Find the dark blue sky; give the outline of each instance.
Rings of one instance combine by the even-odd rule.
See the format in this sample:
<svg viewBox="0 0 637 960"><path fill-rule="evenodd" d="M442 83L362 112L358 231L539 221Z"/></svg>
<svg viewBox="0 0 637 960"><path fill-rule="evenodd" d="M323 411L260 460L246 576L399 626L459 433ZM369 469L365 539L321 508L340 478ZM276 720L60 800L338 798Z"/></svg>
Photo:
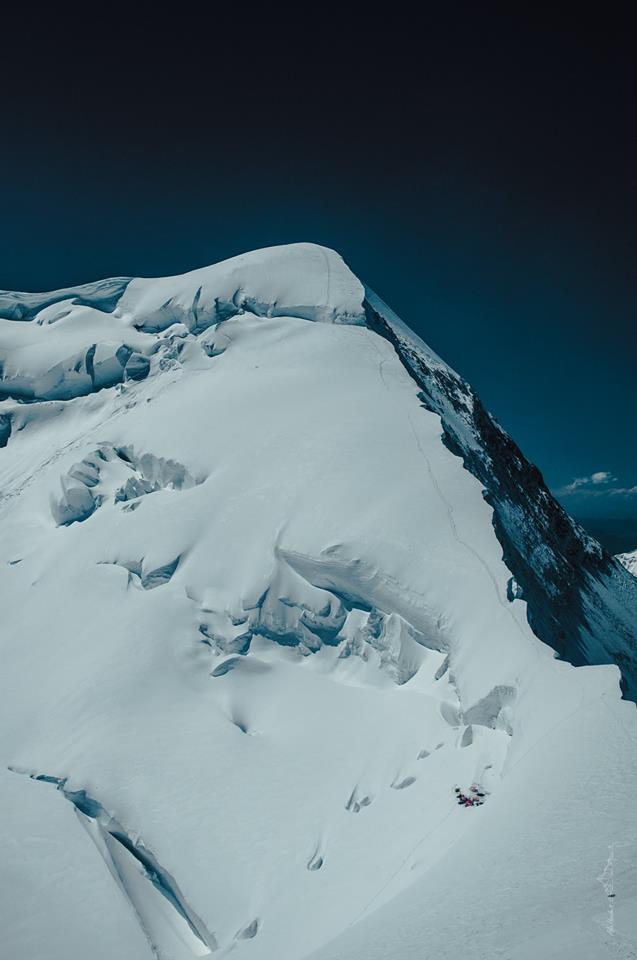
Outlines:
<svg viewBox="0 0 637 960"><path fill-rule="evenodd" d="M194 18L162 20L155 12L144 18L73 24L38 20L37 33L15 22L0 92L4 134L0 157L0 288L45 289L109 275L175 274L259 246L305 239L331 245L427 341L477 388L486 403L576 515L637 517L636 373L636 236L637 212L634 55L626 25L503 15L468 14L459 7L418 27L398 10L390 20L349 23L329 9L298 24L273 18L248 26L248 13L206 24Z"/></svg>

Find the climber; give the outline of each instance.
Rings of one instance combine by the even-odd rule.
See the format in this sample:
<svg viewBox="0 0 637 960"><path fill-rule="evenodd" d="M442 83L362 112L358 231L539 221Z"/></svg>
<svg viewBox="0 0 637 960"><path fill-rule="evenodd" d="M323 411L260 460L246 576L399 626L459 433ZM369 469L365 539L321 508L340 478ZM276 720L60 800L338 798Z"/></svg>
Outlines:
<svg viewBox="0 0 637 960"><path fill-rule="evenodd" d="M454 792L459 805L467 807L479 806L484 803L485 793L479 790L475 784L472 784L469 794L465 794L458 786L454 787Z"/></svg>

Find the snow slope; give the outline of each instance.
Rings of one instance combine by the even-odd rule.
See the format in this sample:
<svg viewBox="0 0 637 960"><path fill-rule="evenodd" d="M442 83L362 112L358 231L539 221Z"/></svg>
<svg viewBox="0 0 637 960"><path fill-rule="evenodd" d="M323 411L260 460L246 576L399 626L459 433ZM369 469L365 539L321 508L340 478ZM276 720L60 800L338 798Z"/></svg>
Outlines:
<svg viewBox="0 0 637 960"><path fill-rule="evenodd" d="M637 576L637 551L633 551L633 552L621 554L617 556L617 560L624 565L627 570Z"/></svg>
<svg viewBox="0 0 637 960"><path fill-rule="evenodd" d="M181 277L107 281L56 293L0 295L1 404L0 413L2 674L1 763L2 926L7 956L56 960L239 955L262 960L452 957L621 956L637 934L636 829L635 805L636 707L620 697L618 662L631 690L637 601L632 578L566 517L505 435L481 414L470 388L422 343L328 249L299 244L256 252ZM597 881L615 843L616 899ZM454 789L474 786L486 797L481 807L458 806ZM561 617L565 624L561 660L543 641Z"/></svg>

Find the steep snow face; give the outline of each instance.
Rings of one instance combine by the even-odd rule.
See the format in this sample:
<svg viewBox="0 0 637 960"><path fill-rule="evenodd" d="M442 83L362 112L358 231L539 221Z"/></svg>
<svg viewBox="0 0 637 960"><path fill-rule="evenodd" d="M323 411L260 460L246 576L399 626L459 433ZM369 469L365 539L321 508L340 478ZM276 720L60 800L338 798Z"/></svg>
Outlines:
<svg viewBox="0 0 637 960"><path fill-rule="evenodd" d="M450 954L519 956L526 941L543 936L541 955L602 956L635 931L637 890L620 865L637 852L635 814L624 798L635 793L635 706L620 699L618 667L576 667L556 657L530 628L525 587L509 557L502 504L527 512L537 580L551 603L553 579L544 573L553 545L534 524L551 506L525 507L525 484L498 487L504 470L475 428L476 399L463 382L399 323L332 251L301 243L247 255L180 278L105 282L46 295L11 294L0 299L3 378L0 524L2 637L2 870L10 896L1 899L3 938L10 955L70 960L151 957L181 960L238 950L258 960L299 960L318 950L321 957L417 957L435 941ZM570 568L597 590L586 624L603 652L607 630L632 600L595 572L577 556ZM597 879L616 840L622 888L609 934L608 899ZM457 889L467 883L481 892L471 910L457 901ZM582 540L584 553L613 572L595 544ZM518 894L520 875L528 877L524 913ZM503 933L494 945L484 918ZM523 917L521 924L499 923L501 915Z"/></svg>
<svg viewBox="0 0 637 960"><path fill-rule="evenodd" d="M637 551L621 554L617 556L617 560L631 573L637 577Z"/></svg>
<svg viewBox="0 0 637 960"><path fill-rule="evenodd" d="M548 490L538 469L527 461L519 449L486 410L470 386L451 369L368 288L365 305L370 327L392 343L405 367L421 387L420 400L426 408L440 414L445 444L462 459L466 468L483 484L485 498L493 507L493 523L507 563L513 574L511 589L527 601L529 622L535 634L573 664L616 662L622 667L624 692L632 699L637 698L637 583L627 577L622 566L570 518Z"/></svg>

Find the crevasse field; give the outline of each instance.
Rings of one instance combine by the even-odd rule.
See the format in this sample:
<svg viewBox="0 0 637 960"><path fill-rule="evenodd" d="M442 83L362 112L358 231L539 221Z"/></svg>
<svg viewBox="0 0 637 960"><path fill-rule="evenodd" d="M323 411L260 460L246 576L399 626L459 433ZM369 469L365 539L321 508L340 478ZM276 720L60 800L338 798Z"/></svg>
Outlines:
<svg viewBox="0 0 637 960"><path fill-rule="evenodd" d="M637 956L637 711L627 697L635 687L636 580L571 523L541 485L529 492L505 445L500 458L473 432L475 395L364 286L334 252L308 243L263 250L176 278L109 280L53 294L0 294L0 637L2 645L0 749L0 955L8 960L167 960L233 955L238 960L505 960L630 958ZM432 384L428 401L405 359L425 365ZM564 623L561 656L538 637ZM485 794L481 806L458 805L455 789L469 792Z"/></svg>

